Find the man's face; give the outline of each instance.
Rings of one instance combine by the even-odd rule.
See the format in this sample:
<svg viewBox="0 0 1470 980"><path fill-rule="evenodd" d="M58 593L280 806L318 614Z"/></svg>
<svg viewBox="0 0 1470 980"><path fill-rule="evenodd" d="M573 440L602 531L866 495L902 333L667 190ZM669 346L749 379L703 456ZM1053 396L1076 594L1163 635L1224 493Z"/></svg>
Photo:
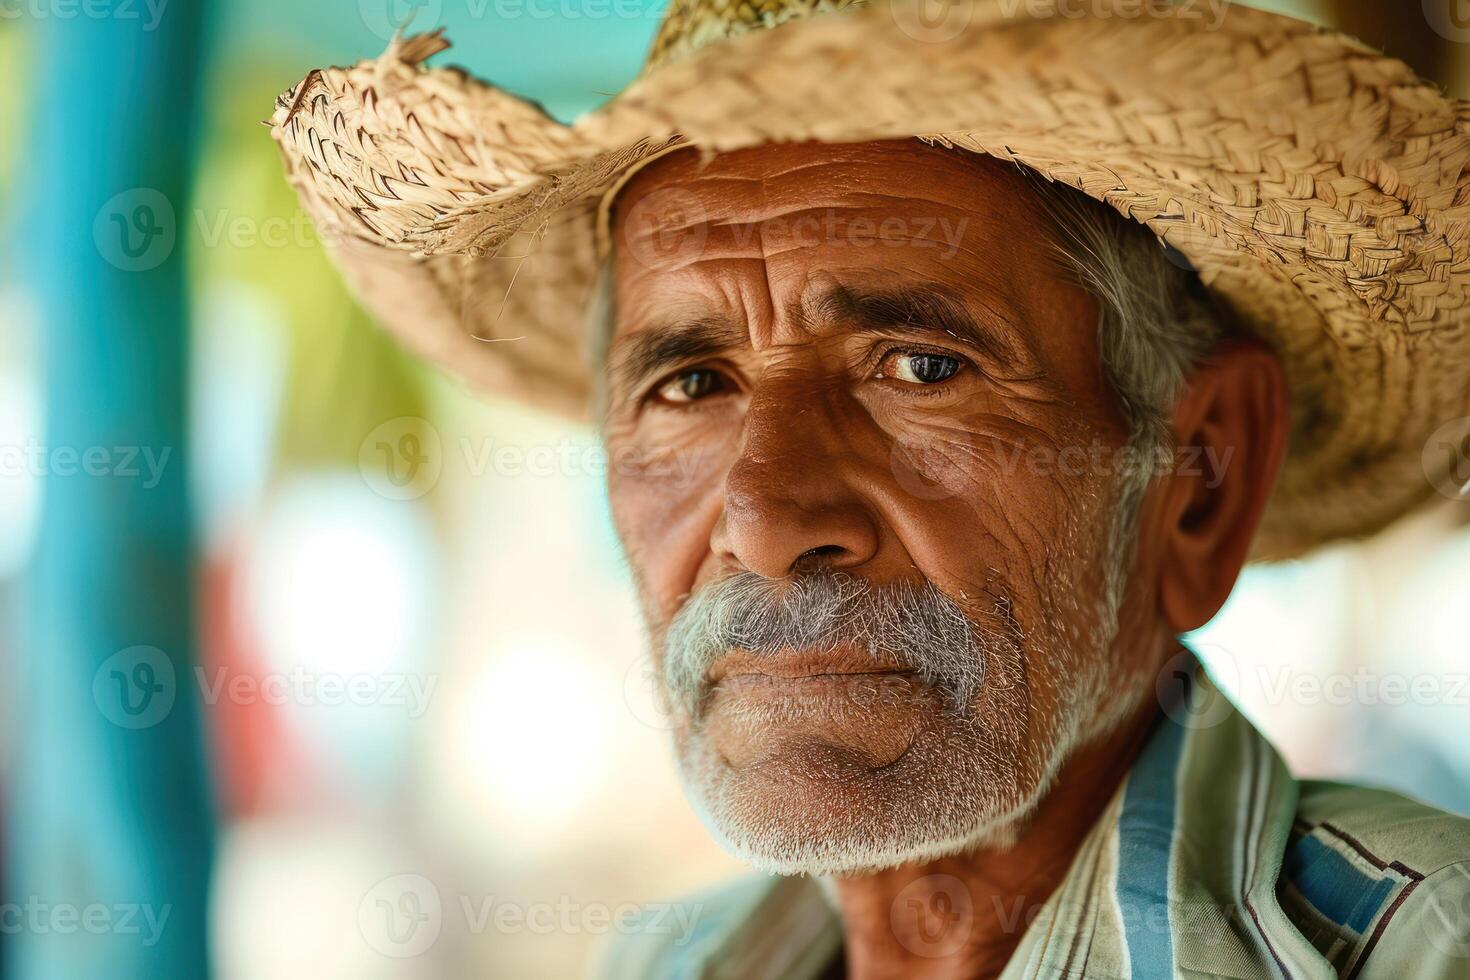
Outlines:
<svg viewBox="0 0 1470 980"><path fill-rule="evenodd" d="M674 719L676 748L685 785L715 833L738 854L769 870L827 872L885 866L1004 837L1040 798L1066 752L1113 713L1097 703L1116 633L1116 599L1105 586L1118 491L1109 463L1128 437L1098 364L1096 303L1064 274L1025 177L998 162L906 142L769 147L713 157L683 151L649 165L620 192L614 217L614 334L609 352L607 429L612 513L637 580Z"/></svg>

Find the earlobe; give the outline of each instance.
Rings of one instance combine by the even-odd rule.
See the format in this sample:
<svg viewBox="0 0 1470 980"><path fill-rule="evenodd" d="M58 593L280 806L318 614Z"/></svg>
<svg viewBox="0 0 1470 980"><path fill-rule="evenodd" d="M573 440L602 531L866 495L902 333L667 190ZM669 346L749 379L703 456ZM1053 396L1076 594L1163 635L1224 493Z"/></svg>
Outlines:
<svg viewBox="0 0 1470 980"><path fill-rule="evenodd" d="M1252 339L1235 339L1220 345L1195 372L1177 403L1173 422L1176 447L1174 472L1166 478L1161 513L1159 598L1162 615L1176 634L1197 629L1212 618L1229 595L1244 564L1284 458L1289 426L1287 389L1278 360L1264 344Z"/></svg>

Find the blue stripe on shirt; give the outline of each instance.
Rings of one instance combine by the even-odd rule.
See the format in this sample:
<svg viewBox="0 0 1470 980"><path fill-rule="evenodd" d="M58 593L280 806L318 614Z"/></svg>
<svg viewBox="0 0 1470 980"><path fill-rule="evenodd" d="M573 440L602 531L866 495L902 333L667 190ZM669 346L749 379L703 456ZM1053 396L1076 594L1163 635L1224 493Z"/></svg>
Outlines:
<svg viewBox="0 0 1470 980"><path fill-rule="evenodd" d="M1186 731L1166 716L1135 763L1129 775L1118 830L1119 853L1117 891L1133 980L1173 977L1173 952L1169 915L1169 871L1176 816L1177 773Z"/></svg>
<svg viewBox="0 0 1470 980"><path fill-rule="evenodd" d="M1324 917L1361 935L1371 923L1394 885L1393 880L1367 875L1336 850L1316 837L1308 835L1300 838L1289 848L1285 857L1285 873L1301 893Z"/></svg>

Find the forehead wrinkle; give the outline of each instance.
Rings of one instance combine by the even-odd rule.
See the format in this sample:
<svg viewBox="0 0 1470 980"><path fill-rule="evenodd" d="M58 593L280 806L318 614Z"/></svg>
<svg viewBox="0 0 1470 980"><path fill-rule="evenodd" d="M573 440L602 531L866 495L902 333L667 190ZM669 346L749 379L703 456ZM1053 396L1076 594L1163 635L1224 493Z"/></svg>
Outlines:
<svg viewBox="0 0 1470 980"><path fill-rule="evenodd" d="M954 203L910 196L895 189L893 193L850 191L827 193L828 188L771 188L769 181L752 178L751 183L760 184L760 196L712 192L702 195L706 212L699 221L691 223L685 227L704 226L710 230L750 226L773 221L796 222L810 217L825 218L836 226L864 222L879 226L900 222L907 228L921 227L965 230L979 217ZM931 235L912 234L904 237L911 240L930 240L948 245L953 242Z"/></svg>
<svg viewBox="0 0 1470 980"><path fill-rule="evenodd" d="M786 160L766 153L760 163L759 172L750 174L731 173L728 169L720 169L730 166L732 160L743 155L738 151L732 154L718 154L708 161L695 163L693 172L687 177L691 181L744 181L764 183L797 175L805 171L829 171L835 168L849 168L855 170L873 170L881 166L876 160L865 158L863 153L840 153L838 145L828 144L823 148L829 152L820 156L797 156ZM827 183L825 176L822 183Z"/></svg>
<svg viewBox="0 0 1470 980"><path fill-rule="evenodd" d="M951 227L978 217L963 201L913 193L895 178L885 183L883 191L852 187L834 190L832 178L802 185L781 184L782 180L801 170L830 170L833 165L830 161L810 161L771 172L752 175L702 173L688 177L686 187L700 198L706 211L702 218L683 227L690 228L702 226L710 230L746 227L777 219L796 220L826 212L846 212L837 218L842 221L866 220L880 224L887 219L898 219L909 225L917 221L949 221ZM954 243L929 236L911 235L905 240L930 241L948 246Z"/></svg>

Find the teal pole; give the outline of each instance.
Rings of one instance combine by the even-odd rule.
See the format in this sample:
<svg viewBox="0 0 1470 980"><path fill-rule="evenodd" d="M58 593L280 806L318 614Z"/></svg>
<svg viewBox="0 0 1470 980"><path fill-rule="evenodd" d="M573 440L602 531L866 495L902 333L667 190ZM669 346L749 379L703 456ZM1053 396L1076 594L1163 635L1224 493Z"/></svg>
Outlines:
<svg viewBox="0 0 1470 980"><path fill-rule="evenodd" d="M206 978L206 906L213 835L194 664L195 638L193 543L186 468L187 306L182 241L199 78L201 12L197 0L89 0L41 5L29 25L34 43L30 136L17 171L24 184L11 246L20 282L36 299L45 385L43 436L26 449L28 463L44 480L38 549L23 587L15 675L9 691L15 745L7 804L6 877L0 926L6 976L20 980Z"/></svg>

